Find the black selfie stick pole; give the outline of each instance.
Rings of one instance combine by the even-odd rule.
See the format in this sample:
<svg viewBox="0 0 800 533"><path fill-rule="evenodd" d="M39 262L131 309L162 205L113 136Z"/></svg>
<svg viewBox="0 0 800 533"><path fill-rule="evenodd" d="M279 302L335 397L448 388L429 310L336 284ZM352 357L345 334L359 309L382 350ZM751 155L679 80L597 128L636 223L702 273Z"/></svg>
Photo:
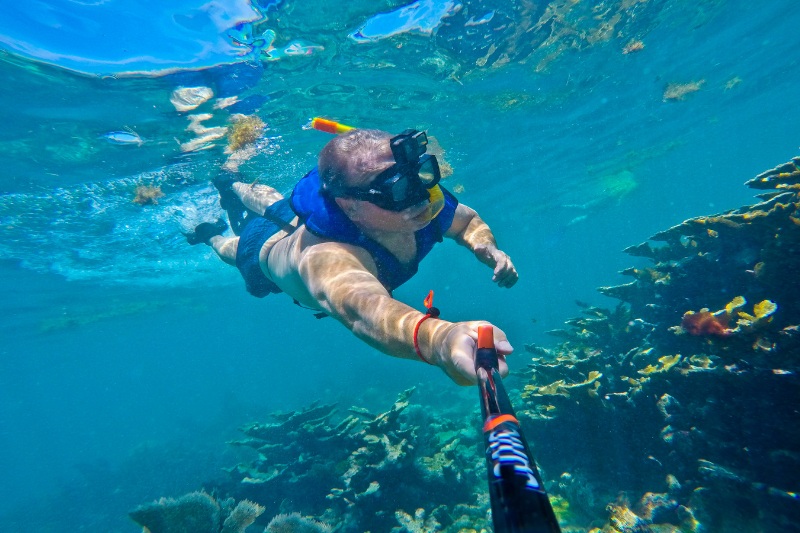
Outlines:
<svg viewBox="0 0 800 533"><path fill-rule="evenodd" d="M499 375L497 354L494 343L492 326L479 326L478 331L478 341L475 361L480 395L484 440L486 447L486 460L493 521L495 533L561 533L560 528L545 490L539 473Z"/></svg>

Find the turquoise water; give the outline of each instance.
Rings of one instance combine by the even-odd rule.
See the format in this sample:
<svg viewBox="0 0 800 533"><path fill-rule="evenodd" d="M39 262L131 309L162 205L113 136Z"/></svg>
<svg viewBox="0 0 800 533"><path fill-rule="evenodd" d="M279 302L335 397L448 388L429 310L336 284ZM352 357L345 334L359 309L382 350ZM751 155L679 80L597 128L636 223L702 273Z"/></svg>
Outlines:
<svg viewBox="0 0 800 533"><path fill-rule="evenodd" d="M236 427L274 410L294 409L316 399L382 406L407 386L455 387L441 374L416 363L394 360L364 347L333 320L318 320L280 296L259 301L246 295L238 273L215 260L208 248L187 246L180 232L221 213L209 180L225 160L224 139L190 151L189 114L208 113L204 126L227 126L233 113L258 114L268 129L240 171L288 193L329 137L305 127L313 115L393 131L417 126L437 138L455 172L446 185L487 220L520 272L520 282L509 291L494 288L487 270L450 242L428 257L418 276L395 294L416 307L431 288L446 319L489 319L505 330L518 351L511 367L524 368L528 360L522 344L550 342L544 333L578 312L574 300L613 306L593 289L621 282L618 271L636 262L620 250L689 217L732 209L753 200L743 181L799 153L800 16L790 1L625 2L597 4L427 0L405 6L400 2L170 2L85 2L63 0L6 6L0 17L0 155L0 270L5 309L0 327L0 471L0 516L18 517L20 508L54 502L31 530L139 530L124 514L138 503L195 489L238 460L226 446ZM179 111L169 100L177 87L211 87L215 97L192 111ZM159 185L165 195L155 206L132 203L138 184ZM670 83L698 85L680 101L665 101L665 89ZM153 469L126 470L135 456ZM219 109L213 103L232 96L238 103ZM644 49L622 53L628 43L641 40ZM468 403L475 391L458 391Z"/></svg>

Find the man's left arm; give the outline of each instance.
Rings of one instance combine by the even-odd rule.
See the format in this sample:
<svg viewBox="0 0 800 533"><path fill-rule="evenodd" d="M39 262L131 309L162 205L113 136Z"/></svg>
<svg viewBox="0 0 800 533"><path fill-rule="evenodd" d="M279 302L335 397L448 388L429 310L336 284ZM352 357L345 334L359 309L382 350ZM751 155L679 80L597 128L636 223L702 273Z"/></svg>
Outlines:
<svg viewBox="0 0 800 533"><path fill-rule="evenodd" d="M498 248L493 234L490 228L480 217L476 211L463 204L459 204L456 209L453 221L445 236L453 239L470 250L481 262L494 269L493 280L501 287L511 287L518 281L518 274L509 256Z"/></svg>

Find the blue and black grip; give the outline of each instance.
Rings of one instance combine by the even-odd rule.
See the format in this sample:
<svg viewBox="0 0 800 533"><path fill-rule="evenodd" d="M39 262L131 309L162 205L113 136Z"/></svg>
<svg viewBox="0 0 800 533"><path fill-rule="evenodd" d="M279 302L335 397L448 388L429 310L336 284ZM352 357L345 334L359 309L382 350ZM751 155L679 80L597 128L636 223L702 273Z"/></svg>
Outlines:
<svg viewBox="0 0 800 533"><path fill-rule="evenodd" d="M560 527L543 485L542 480L499 375L498 356L495 348L492 326L479 326L478 331L478 340L475 360L480 396L487 469L493 521L495 533L561 533Z"/></svg>

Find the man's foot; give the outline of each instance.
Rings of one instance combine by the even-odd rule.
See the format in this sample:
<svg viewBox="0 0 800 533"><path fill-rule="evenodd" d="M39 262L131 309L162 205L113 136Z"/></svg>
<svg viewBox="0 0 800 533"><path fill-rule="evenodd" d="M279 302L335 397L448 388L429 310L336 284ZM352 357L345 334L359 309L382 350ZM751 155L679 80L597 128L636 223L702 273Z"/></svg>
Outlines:
<svg viewBox="0 0 800 533"><path fill-rule="evenodd" d="M232 185L237 181L232 173L223 171L212 180L213 184L218 191L220 196L220 206L227 211L231 211L244 210L245 208L238 196L234 193Z"/></svg>
<svg viewBox="0 0 800 533"><path fill-rule="evenodd" d="M222 235L227 228L227 224L221 218L214 223L205 222L198 225L195 228L192 232L185 234L187 241L190 245L194 245L202 243L206 244L210 244L210 239L215 236Z"/></svg>

